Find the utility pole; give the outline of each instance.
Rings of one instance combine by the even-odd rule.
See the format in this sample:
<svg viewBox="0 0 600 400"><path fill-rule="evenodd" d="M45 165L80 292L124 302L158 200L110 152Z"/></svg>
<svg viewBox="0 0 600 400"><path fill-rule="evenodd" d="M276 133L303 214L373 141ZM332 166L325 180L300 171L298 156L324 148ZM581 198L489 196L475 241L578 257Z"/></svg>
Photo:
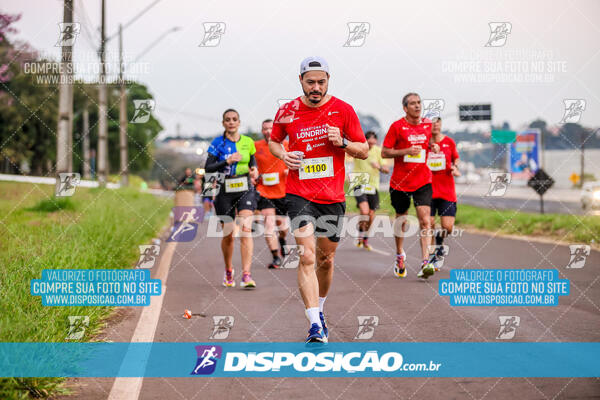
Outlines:
<svg viewBox="0 0 600 400"><path fill-rule="evenodd" d="M541 157L541 164L538 168L544 168L546 167L545 160L545 143L544 132L546 131L546 127L545 126L541 128L540 129L540 137Z"/></svg>
<svg viewBox="0 0 600 400"><path fill-rule="evenodd" d="M580 168L581 169L580 174L580 183L581 187L583 187L584 181L584 160L585 140L585 128L581 127L580 135L581 147Z"/></svg>
<svg viewBox="0 0 600 400"><path fill-rule="evenodd" d="M89 118L88 103L86 100L84 107L82 118L83 118L83 138L82 142L83 148L83 175L84 179L91 179L90 166L90 148L89 125Z"/></svg>
<svg viewBox="0 0 600 400"><path fill-rule="evenodd" d="M123 72L124 69L123 58L122 25L120 23L119 28L119 56L120 70L119 74L120 88L120 114L119 118L120 122L119 134L120 162L121 186L123 187L128 186L128 154L127 131L127 104L126 89L124 81Z"/></svg>
<svg viewBox="0 0 600 400"><path fill-rule="evenodd" d="M73 171L73 127L74 115L73 108L74 98L74 94L72 82L69 82L69 105L70 103L69 110L69 121L68 127L69 131L67 136L68 142L67 144L68 148L67 157L68 155L68 171L71 172Z"/></svg>
<svg viewBox="0 0 600 400"><path fill-rule="evenodd" d="M101 0L101 36L100 59L101 64L100 79L98 90L99 107L98 124L98 149L97 174L100 187L104 187L107 183L108 171L108 156L107 152L108 148L107 143L107 99L106 76L105 53L105 0Z"/></svg>
<svg viewBox="0 0 600 400"><path fill-rule="evenodd" d="M106 185L108 174L110 169L108 157L107 101L106 73L105 58L105 47L106 43L117 35L119 36L120 59L120 93L121 97L120 101L119 134L121 185L126 187L128 183L127 124L126 105L126 94L123 79L122 34L123 27L119 24L119 31L107 38L105 34L105 0L101 0L101 41L100 54L101 64L100 81L98 89L99 93L98 138L97 165L97 172L99 184L102 187ZM157 4L161 0L156 0L146 7L133 18L125 24L126 28Z"/></svg>
<svg viewBox="0 0 600 400"><path fill-rule="evenodd" d="M72 124L73 118L72 109L73 105L72 68L72 46L66 46L64 41L65 37L61 35L61 39L63 40L60 70L59 97L59 108L57 132L57 150L56 173L56 181L57 193L60 185L59 173L72 172L72 146L72 138L68 137L72 135ZM73 23L73 0L64 0L63 23ZM73 28L71 27L65 27L65 30Z"/></svg>

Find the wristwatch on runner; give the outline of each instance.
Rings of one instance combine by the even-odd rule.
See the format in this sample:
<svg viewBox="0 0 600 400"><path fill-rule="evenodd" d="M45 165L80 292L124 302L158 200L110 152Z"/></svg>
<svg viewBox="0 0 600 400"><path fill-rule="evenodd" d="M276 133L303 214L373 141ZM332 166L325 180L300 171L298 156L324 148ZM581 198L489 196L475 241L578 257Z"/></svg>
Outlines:
<svg viewBox="0 0 600 400"><path fill-rule="evenodd" d="M348 141L344 136L342 139L342 145L339 147L343 149L347 147L348 145Z"/></svg>

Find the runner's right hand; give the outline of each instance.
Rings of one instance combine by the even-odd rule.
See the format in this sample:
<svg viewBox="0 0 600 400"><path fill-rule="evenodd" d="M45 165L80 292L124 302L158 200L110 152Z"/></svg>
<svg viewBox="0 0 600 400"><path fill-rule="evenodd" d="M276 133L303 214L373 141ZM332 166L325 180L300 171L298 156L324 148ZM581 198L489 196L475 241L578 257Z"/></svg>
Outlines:
<svg viewBox="0 0 600 400"><path fill-rule="evenodd" d="M382 169L381 168L380 164L376 162L371 162L370 165L374 168L378 170Z"/></svg>
<svg viewBox="0 0 600 400"><path fill-rule="evenodd" d="M414 156L419 155L422 149L420 146L416 146L414 145L409 148L408 149L408 154L412 156Z"/></svg>
<svg viewBox="0 0 600 400"><path fill-rule="evenodd" d="M226 160L228 164L231 164L235 162L239 162L242 158L241 154L238 152L234 152L236 153L231 154Z"/></svg>
<svg viewBox="0 0 600 400"><path fill-rule="evenodd" d="M298 170L301 166L302 159L301 159L299 155L292 152L286 152L283 157L284 162L288 168L294 170Z"/></svg>

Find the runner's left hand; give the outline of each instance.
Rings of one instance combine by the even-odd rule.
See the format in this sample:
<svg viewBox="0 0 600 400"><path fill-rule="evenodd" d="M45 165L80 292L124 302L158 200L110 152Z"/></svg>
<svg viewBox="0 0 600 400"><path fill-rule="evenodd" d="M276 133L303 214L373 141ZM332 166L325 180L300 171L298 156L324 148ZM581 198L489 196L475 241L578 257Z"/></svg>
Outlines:
<svg viewBox="0 0 600 400"><path fill-rule="evenodd" d="M341 134L340 129L337 127L326 125L328 136L329 141L335 146L338 147L342 146L343 142Z"/></svg>
<svg viewBox="0 0 600 400"><path fill-rule="evenodd" d="M255 185L259 175L258 171L256 167L251 167L249 171L249 174L253 185Z"/></svg>
<svg viewBox="0 0 600 400"><path fill-rule="evenodd" d="M440 152L440 148L438 144L436 143L435 143L431 145L431 148L434 153L438 153Z"/></svg>
<svg viewBox="0 0 600 400"><path fill-rule="evenodd" d="M451 172L453 176L457 177L461 176L461 173L456 165L452 165L451 168Z"/></svg>

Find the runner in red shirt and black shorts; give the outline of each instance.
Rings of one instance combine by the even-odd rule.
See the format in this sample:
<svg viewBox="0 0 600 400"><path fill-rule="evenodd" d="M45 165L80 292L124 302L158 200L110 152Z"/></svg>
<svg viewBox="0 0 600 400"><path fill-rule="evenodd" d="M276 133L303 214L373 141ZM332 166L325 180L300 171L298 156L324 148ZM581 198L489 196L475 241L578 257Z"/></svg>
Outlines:
<svg viewBox="0 0 600 400"><path fill-rule="evenodd" d="M431 209L431 228L435 229L435 214L439 215L441 222L441 230L436 232L434 239L435 239L436 250L432 255L431 262L437 267L438 257L444 256L443 247L443 240L453 230L457 208L456 201L456 192L454 178L456 176L460 176L460 171L458 170L459 156L454 140L441 132L441 118L437 117L433 118L432 133L433 140L441 148L438 154L430 153L428 159L428 165L432 173L432 187L433 191Z"/></svg>
<svg viewBox="0 0 600 400"><path fill-rule="evenodd" d="M323 312L323 306L332 281L335 252L339 241L345 210L345 194L344 190L345 170L345 153L357 158L366 159L368 155L368 146L355 111L349 104L327 93L329 77L329 68L326 61L319 57L309 57L302 61L299 78L304 95L280 107L275 118L269 147L273 155L283 160L290 170L286 185L288 213L297 245L303 250L298 267L298 278L299 288L310 324L309 333L305 342L327 342L328 331ZM289 139L289 151L285 150L281 145L287 135Z"/></svg>
<svg viewBox="0 0 600 400"><path fill-rule="evenodd" d="M394 166L390 184L390 196L392 205L396 212L396 225L401 218L402 224L402 232L406 232L406 218L412 197L421 231L420 238L423 262L417 276L426 279L435 273L434 267L429 261L428 247L431 241L430 218L430 208L432 196L432 174L426 163L428 151L439 152L439 145L432 143L431 121L421 117L421 101L419 95L415 93L408 93L402 100L405 116L391 125L382 145L382 158L394 158ZM395 235L397 254L394 270L395 276L402 278L406 277L405 259L406 255L403 249L404 235L398 231Z"/></svg>
<svg viewBox="0 0 600 400"><path fill-rule="evenodd" d="M263 120L261 130L265 140L255 141L256 151L255 155L259 176L256 186L258 194L257 208L263 216L265 229L264 233L266 241L273 258L272 262L267 268L280 268L282 264L282 257L286 256L284 252L285 240L288 229L287 225L286 184L288 169L284 162L271 154L268 144L273 126L273 119ZM279 232L278 236L279 244L275 234L276 224ZM287 150L287 142L283 142L283 147Z"/></svg>

